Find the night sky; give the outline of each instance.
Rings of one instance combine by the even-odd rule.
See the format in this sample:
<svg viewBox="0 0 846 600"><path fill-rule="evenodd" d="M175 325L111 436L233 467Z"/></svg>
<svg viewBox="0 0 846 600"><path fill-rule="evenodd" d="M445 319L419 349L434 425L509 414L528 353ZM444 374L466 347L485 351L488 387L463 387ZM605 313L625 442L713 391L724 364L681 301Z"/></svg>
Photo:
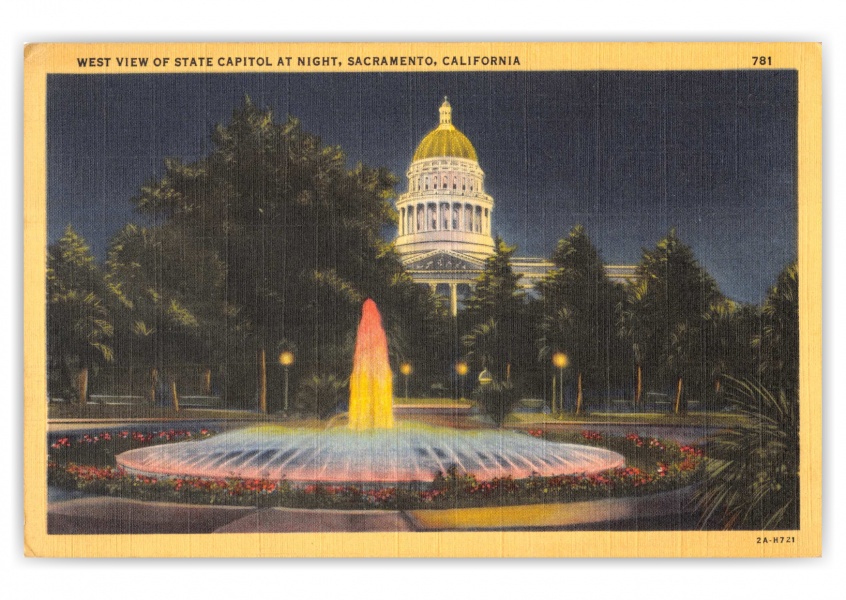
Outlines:
<svg viewBox="0 0 846 600"><path fill-rule="evenodd" d="M781 269L796 258L797 218L797 76L792 70L687 72L573 72L321 74L50 75L48 81L48 237L54 242L69 222L88 240L97 256L103 258L110 236L128 221L142 222L130 201L145 181L163 174L165 156L194 161L211 151L210 135L215 124L227 121L246 93L259 108L271 108L279 121L289 114L300 119L305 129L346 150L351 167L356 161L386 166L403 179L418 141L438 123L438 107L446 94L453 106L453 122L473 142L486 175L486 190L494 199L494 230L524 256L549 256L557 240L581 222L608 264L636 264L644 247L652 247L673 226L730 298L760 303Z"/></svg>

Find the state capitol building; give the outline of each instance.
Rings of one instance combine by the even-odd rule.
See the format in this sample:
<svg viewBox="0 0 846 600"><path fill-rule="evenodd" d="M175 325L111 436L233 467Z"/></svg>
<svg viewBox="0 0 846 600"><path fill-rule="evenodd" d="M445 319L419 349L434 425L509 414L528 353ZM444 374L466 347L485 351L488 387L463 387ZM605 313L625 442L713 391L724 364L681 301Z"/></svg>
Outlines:
<svg viewBox="0 0 846 600"><path fill-rule="evenodd" d="M467 137L452 124L452 106L446 98L440 108L439 125L424 137L415 151L407 173L408 188L396 201L399 223L395 246L408 272L415 282L430 285L436 293L449 296L451 313L456 316L460 301L468 297L474 284L483 271L485 259L494 254L492 231L494 199L485 192L484 177L475 148ZM521 276L519 284L530 289L555 265L544 258L513 257L511 264L513 271ZM619 281L631 280L635 275L635 266L605 266L609 277Z"/></svg>

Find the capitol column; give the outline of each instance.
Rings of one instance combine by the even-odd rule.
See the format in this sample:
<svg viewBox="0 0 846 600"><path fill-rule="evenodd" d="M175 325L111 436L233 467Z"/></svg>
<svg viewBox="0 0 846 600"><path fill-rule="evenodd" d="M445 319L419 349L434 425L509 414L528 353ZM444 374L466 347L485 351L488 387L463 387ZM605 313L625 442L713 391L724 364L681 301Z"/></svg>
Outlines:
<svg viewBox="0 0 846 600"><path fill-rule="evenodd" d="M453 282L449 284L450 290L450 309L452 317L457 317L458 308L457 305L457 283Z"/></svg>

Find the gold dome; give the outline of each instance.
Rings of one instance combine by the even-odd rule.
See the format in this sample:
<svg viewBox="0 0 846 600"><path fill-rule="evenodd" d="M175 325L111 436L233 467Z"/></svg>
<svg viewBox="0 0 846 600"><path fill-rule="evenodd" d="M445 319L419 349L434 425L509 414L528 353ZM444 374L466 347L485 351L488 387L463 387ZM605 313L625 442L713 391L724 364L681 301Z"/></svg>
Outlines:
<svg viewBox="0 0 846 600"><path fill-rule="evenodd" d="M451 107L446 98L440 108L440 125L425 136L417 148L413 156L413 161L439 157L455 157L478 161L476 152L472 144L464 134L454 127L451 120Z"/></svg>

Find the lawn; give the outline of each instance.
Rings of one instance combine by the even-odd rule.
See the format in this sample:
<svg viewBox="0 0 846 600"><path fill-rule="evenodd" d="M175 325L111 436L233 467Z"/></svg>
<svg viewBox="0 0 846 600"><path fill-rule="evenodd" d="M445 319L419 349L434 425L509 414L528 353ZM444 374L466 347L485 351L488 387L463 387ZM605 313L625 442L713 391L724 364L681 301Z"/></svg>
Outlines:
<svg viewBox="0 0 846 600"><path fill-rule="evenodd" d="M183 408L177 411L170 407L155 407L139 404L104 404L90 403L83 406L67 403L51 403L48 407L48 419L52 420L75 419L92 420L109 419L194 419L198 420L221 419L261 421L271 421L282 420L280 415L264 415L257 412L241 410L219 408Z"/></svg>
<svg viewBox="0 0 846 600"><path fill-rule="evenodd" d="M177 411L170 407L152 407L141 404L106 404L90 403L83 406L67 403L51 403L48 408L48 419L53 420L75 419L88 420L133 419L239 420L275 422L285 420L280 414L265 415L253 411L218 408L183 408ZM691 412L684 416L654 412L634 413L592 412L579 415L568 413L557 415L538 413L515 413L508 416L504 425L515 427L550 424L618 424L623 425L630 424L664 426L725 426L739 423L740 417L731 413L717 413ZM474 404L466 399L457 400L450 398L395 398L394 403L398 407L442 409L452 407L466 409Z"/></svg>
<svg viewBox="0 0 846 600"><path fill-rule="evenodd" d="M608 425L621 424L664 426L727 426L741 422L741 416L729 413L716 413L692 412L685 415L677 415L670 413L618 413L596 412L578 415L567 413L556 415L537 413L517 413L509 415L505 422L504 426L540 425L562 423Z"/></svg>
<svg viewBox="0 0 846 600"><path fill-rule="evenodd" d="M421 406L444 407L452 407L469 408L473 404L469 399L439 398L414 398L394 397L394 406Z"/></svg>

